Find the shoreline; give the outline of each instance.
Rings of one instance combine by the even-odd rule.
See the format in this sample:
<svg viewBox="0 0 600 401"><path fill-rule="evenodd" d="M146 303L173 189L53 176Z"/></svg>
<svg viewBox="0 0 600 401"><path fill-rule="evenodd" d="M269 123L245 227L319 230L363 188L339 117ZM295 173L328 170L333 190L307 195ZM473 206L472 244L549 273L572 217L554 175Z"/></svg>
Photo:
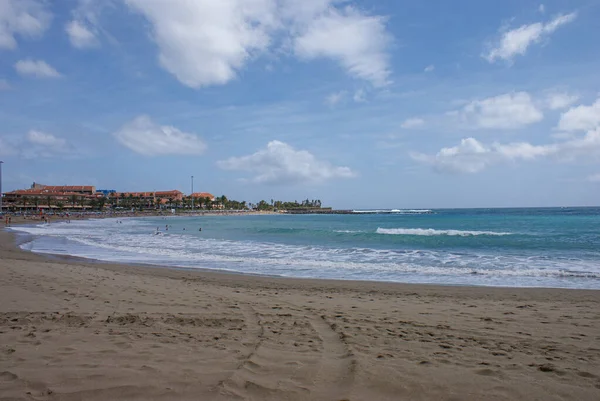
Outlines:
<svg viewBox="0 0 600 401"><path fill-rule="evenodd" d="M29 251L28 249L22 251L61 261L78 260L84 263L137 266L138 267L157 269L168 269L187 272L205 272L219 274L238 275L255 277L278 278L285 280L309 280L357 283L378 283L396 285L407 285L441 287L459 287L521 289L537 289L581 291L600 291L600 288L576 288L565 286L561 287L541 286L520 286L485 284L461 283L436 283L401 281L340 278L299 277L262 273L251 273L232 269L220 268L168 265L163 263L131 262L114 261L82 256ZM4 228L4 232L9 233L15 237L14 241L19 237L36 239L36 235L10 230L10 227L5 227L3 220L0 224L0 231ZM11 224L16 225L32 225L39 224L41 220L30 220L20 218ZM121 216L124 218L167 217L190 217L188 216L169 215L133 216ZM80 220L94 219L94 216L80 217ZM111 218L118 219L120 216L105 216L100 219ZM59 218L52 222L61 222L67 219ZM258 211L257 215L265 214Z"/></svg>
<svg viewBox="0 0 600 401"><path fill-rule="evenodd" d="M505 292L510 293L523 291L540 292L577 292L597 294L600 300L600 289L588 289L553 287L525 287L503 286L490 286L467 284L440 284L366 280L319 278L289 277L285 276L242 272L238 271L213 268L195 267L183 267L158 264L127 262L116 262L73 255L54 254L25 250L19 247L25 242L18 243L19 236L35 238L34 235L9 231L0 231L0 242L6 241L5 235L8 235L14 246L13 251L37 257L47 262L70 264L80 264L113 270L120 269L133 271L137 274L146 269L150 271L149 275L156 275L174 278L188 278L197 274L201 278L209 277L218 280L221 275L231 278L236 278L242 282L247 282L247 278L272 282L279 282L293 287L294 282L298 282L298 286L308 285L325 287L345 287L349 289L355 286L365 287L363 286L383 287L380 289L388 291L398 286L398 290L409 291L413 286L415 290L441 291L443 289L464 289L485 292Z"/></svg>

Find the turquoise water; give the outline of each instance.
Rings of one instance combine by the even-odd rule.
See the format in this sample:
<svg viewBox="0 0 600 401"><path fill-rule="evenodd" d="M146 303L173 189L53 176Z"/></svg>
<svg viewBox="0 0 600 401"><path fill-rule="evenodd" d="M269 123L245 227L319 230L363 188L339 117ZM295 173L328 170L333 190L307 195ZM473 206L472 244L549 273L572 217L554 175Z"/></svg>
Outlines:
<svg viewBox="0 0 600 401"><path fill-rule="evenodd" d="M338 215L211 216L125 219L120 223L113 219L84 221L18 228L37 237L23 247L38 252L73 255L118 262L139 262L191 268L221 269L246 273L300 277L471 285L585 288L600 289L600 208L559 208L553 209L471 209L467 210L399 211L384 214L370 213Z"/></svg>

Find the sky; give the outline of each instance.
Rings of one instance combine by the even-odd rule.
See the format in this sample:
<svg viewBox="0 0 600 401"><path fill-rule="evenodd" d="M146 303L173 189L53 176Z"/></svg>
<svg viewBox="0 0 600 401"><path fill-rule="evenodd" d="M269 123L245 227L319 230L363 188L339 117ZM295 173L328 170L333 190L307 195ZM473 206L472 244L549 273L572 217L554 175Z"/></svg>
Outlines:
<svg viewBox="0 0 600 401"><path fill-rule="evenodd" d="M29 187L33 181L50 185L88 185L121 191L190 190L202 191L246 201L320 199L324 205L340 208L415 208L581 206L600 205L600 0L555 0L539 2L524 0L370 0L0 0L0 149L4 191Z"/></svg>

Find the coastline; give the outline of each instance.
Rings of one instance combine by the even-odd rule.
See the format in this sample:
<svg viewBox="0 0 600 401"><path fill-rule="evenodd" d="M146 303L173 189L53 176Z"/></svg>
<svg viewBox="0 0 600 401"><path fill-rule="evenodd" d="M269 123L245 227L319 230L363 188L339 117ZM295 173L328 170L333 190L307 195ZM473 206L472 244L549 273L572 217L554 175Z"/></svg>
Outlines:
<svg viewBox="0 0 600 401"><path fill-rule="evenodd" d="M513 399L588 400L600 398L600 350L596 345L600 337L600 290L447 286L271 277L202 270L197 271L93 262L76 258L53 258L20 250L15 244L15 233L0 232L0 373L0 394L17 399L196 399L350 399L414 399L509 400Z"/></svg>

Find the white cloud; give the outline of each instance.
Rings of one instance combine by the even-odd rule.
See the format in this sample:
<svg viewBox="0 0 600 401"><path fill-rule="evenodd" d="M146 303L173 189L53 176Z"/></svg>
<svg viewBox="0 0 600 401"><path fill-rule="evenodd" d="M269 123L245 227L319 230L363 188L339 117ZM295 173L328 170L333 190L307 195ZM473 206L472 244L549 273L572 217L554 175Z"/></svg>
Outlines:
<svg viewBox="0 0 600 401"><path fill-rule="evenodd" d="M125 125L118 131L113 134L120 143L137 153L148 156L165 155L197 155L203 153L206 148L205 144L197 135L183 132L176 128L171 126L159 126L152 121L149 116L141 115Z"/></svg>
<svg viewBox="0 0 600 401"><path fill-rule="evenodd" d="M55 137L54 135L34 130L30 130L27 134L26 138L28 142L34 145L38 145L58 149L64 149L66 146L66 140L64 139Z"/></svg>
<svg viewBox="0 0 600 401"><path fill-rule="evenodd" d="M366 94L364 90L363 89L359 89L354 93L353 98L354 102L360 103L366 101Z"/></svg>
<svg viewBox="0 0 600 401"><path fill-rule="evenodd" d="M558 129L564 131L590 130L600 126L600 97L590 106L581 105L570 109L561 115L558 126Z"/></svg>
<svg viewBox="0 0 600 401"><path fill-rule="evenodd" d="M335 92L328 95L325 100L325 103L331 107L335 106L343 100L347 95L347 91L338 91L340 92Z"/></svg>
<svg viewBox="0 0 600 401"><path fill-rule="evenodd" d="M587 181L595 183L600 183L600 173L592 175L591 175L587 177Z"/></svg>
<svg viewBox="0 0 600 401"><path fill-rule="evenodd" d="M37 38L41 36L49 26L52 18L51 14L46 9L46 3L42 1L32 0L0 0L0 49L13 49L17 48L16 35L29 38Z"/></svg>
<svg viewBox="0 0 600 401"><path fill-rule="evenodd" d="M269 32L275 24L273 2L268 0L253 0L249 1L237 0L202 0L179 2L153 0L126 0L127 4L144 15L153 25L153 36L159 48L159 61L162 66L184 84L195 89L209 85L226 83L236 77L236 72L240 70L248 60L268 48L270 41Z"/></svg>
<svg viewBox="0 0 600 401"><path fill-rule="evenodd" d="M239 170L256 174L250 181L257 183L282 184L307 183L318 183L337 178L350 178L356 176L350 168L333 166L328 162L319 160L312 154L304 150L296 150L288 144L278 141L270 141L265 149L260 150L253 154L240 157L234 157L218 162L219 167L226 170Z"/></svg>
<svg viewBox="0 0 600 401"><path fill-rule="evenodd" d="M44 61L42 60L33 60L29 59L27 60L20 60L15 64L15 68L18 73L23 76L29 76L39 78L58 78L62 75L55 69Z"/></svg>
<svg viewBox="0 0 600 401"><path fill-rule="evenodd" d="M491 150L473 138L467 138L462 140L458 146L447 148L442 148L434 157L419 153L412 153L411 156L414 160L432 165L437 170L444 172L467 173L474 173L482 170L491 163L490 156Z"/></svg>
<svg viewBox="0 0 600 401"><path fill-rule="evenodd" d="M352 7L348 6L340 10L331 7L323 14L314 19L307 27L294 41L294 52L303 59L330 58L338 61L351 76L369 81L376 86L383 86L387 84L390 73L389 57L386 50L391 42L391 36L386 32L385 18L378 16L369 16L362 13Z"/></svg>
<svg viewBox="0 0 600 401"><path fill-rule="evenodd" d="M152 24L152 34L159 49L159 63L184 84L193 88L226 83L234 79L249 61L267 52L274 47L282 47L300 57L308 60L322 57L337 60L351 76L382 85L386 83L390 72L386 50L391 38L385 29L384 18L368 16L350 6L335 8L340 0L309 0L300 2L293 0L207 0L170 2L162 0L124 0L130 7L145 16Z"/></svg>
<svg viewBox="0 0 600 401"><path fill-rule="evenodd" d="M98 44L97 39L94 33L86 26L84 22L76 20L72 20L64 27L67 33L70 41L73 46L80 49L92 47L96 46Z"/></svg>
<svg viewBox="0 0 600 401"><path fill-rule="evenodd" d="M524 55L532 44L538 43L547 38L560 27L574 21L578 15L574 12L566 15L560 15L546 24L540 22L528 25L522 25L521 27L511 30L502 33L501 37L498 43L491 45L491 49L486 53L482 55L488 62L492 63L498 60L503 60L511 62L516 55Z"/></svg>
<svg viewBox="0 0 600 401"><path fill-rule="evenodd" d="M72 151L72 147L67 142L64 138L60 138L48 133L35 130L30 130L25 137L25 142L20 145L21 151L21 155L26 158L49 157L53 157L66 154Z"/></svg>
<svg viewBox="0 0 600 401"><path fill-rule="evenodd" d="M419 127L423 125L424 125L425 121L423 119L419 118L409 118L404 121L401 125L402 128L406 129L410 129Z"/></svg>
<svg viewBox="0 0 600 401"><path fill-rule="evenodd" d="M547 107L553 110L563 109L570 106L578 100L579 96L566 93L552 93L546 98Z"/></svg>
<svg viewBox="0 0 600 401"><path fill-rule="evenodd" d="M526 92L517 92L515 93L509 93L480 100L473 101L468 104L460 111L450 113L450 115L456 115L467 127L472 128L511 129L517 128L541 121L543 118L543 114L534 104L530 95Z"/></svg>
<svg viewBox="0 0 600 401"><path fill-rule="evenodd" d="M64 139L51 134L36 130L31 130L23 136L8 138L0 138L0 156L18 156L26 159L43 158L72 156L76 154L72 146Z"/></svg>
<svg viewBox="0 0 600 401"><path fill-rule="evenodd" d="M113 0L104 0L100 1L94 0L78 0L78 6L72 12L72 19L65 26L65 30L73 47L80 49L84 49L99 46L100 42L98 36L101 31L99 21L99 17L102 11L105 7L109 7L113 5Z"/></svg>
<svg viewBox="0 0 600 401"><path fill-rule="evenodd" d="M9 90L11 87L7 80L3 79L0 79L0 91Z"/></svg>
<svg viewBox="0 0 600 401"><path fill-rule="evenodd" d="M433 72L435 70L435 66L434 65L431 65L427 66L424 70L424 72Z"/></svg>
<svg viewBox="0 0 600 401"><path fill-rule="evenodd" d="M538 8L538 11L543 14L544 14L546 10L545 11L545 6L544 4L540 4Z"/></svg>
<svg viewBox="0 0 600 401"><path fill-rule="evenodd" d="M559 161L600 160L600 129L588 132L582 137L544 145L535 145L525 142L519 142L506 144L494 143L490 145L486 145L473 138L463 139L460 144L454 147L444 148L434 155L429 155L412 152L411 157L415 160L433 166L437 171L455 173L476 173L492 165L503 163L521 161L530 161L535 159L552 157Z"/></svg>

